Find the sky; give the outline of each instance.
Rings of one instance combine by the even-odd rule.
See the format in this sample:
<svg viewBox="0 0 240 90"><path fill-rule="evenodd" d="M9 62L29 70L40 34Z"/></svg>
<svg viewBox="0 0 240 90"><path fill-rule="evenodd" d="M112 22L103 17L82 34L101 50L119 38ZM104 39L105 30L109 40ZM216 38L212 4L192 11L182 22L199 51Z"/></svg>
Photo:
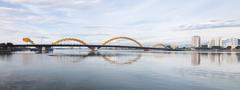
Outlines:
<svg viewBox="0 0 240 90"><path fill-rule="evenodd" d="M27 37L31 38L38 43L50 43L58 39L69 37L79 38L91 44L98 44L112 37L121 36L125 36L133 38L146 45L160 43L164 43L187 44L191 42L191 36L198 35L202 37L202 41L204 42L213 38L220 37L225 38L240 37L240 11L239 13L240 4L240 0L0 0L0 41L2 42L25 43L21 41L23 37Z"/></svg>

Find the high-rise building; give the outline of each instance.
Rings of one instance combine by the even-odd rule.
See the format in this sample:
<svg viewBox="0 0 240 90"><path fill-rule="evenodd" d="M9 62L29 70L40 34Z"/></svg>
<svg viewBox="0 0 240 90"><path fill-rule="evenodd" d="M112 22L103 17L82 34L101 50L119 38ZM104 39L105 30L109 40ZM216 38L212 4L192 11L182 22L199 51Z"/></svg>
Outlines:
<svg viewBox="0 0 240 90"><path fill-rule="evenodd" d="M212 45L212 41L208 41L207 45L208 43L208 48L211 48L213 44Z"/></svg>
<svg viewBox="0 0 240 90"><path fill-rule="evenodd" d="M201 37L199 36L193 36L192 39L192 47L196 48L201 47Z"/></svg>
<svg viewBox="0 0 240 90"><path fill-rule="evenodd" d="M222 39L219 37L218 38L214 38L210 41L209 46L214 47L212 46L222 47L223 45Z"/></svg>
<svg viewBox="0 0 240 90"><path fill-rule="evenodd" d="M236 38L233 38L229 39L223 40L223 46L226 47L230 46L234 48L235 47L239 46L240 44L240 39Z"/></svg>

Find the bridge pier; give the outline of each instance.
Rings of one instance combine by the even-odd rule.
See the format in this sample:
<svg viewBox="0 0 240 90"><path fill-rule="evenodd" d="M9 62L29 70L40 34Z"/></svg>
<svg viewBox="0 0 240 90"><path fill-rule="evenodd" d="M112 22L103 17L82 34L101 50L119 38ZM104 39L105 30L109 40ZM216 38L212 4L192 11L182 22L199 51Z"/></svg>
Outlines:
<svg viewBox="0 0 240 90"><path fill-rule="evenodd" d="M37 52L40 53L49 53L51 51L51 47L49 46L38 46L40 47L35 47L37 48Z"/></svg>
<svg viewBox="0 0 240 90"><path fill-rule="evenodd" d="M95 47L90 47L88 48L92 51L96 51L99 50Z"/></svg>
<svg viewBox="0 0 240 90"><path fill-rule="evenodd" d="M151 51L148 49L144 49L144 51Z"/></svg>

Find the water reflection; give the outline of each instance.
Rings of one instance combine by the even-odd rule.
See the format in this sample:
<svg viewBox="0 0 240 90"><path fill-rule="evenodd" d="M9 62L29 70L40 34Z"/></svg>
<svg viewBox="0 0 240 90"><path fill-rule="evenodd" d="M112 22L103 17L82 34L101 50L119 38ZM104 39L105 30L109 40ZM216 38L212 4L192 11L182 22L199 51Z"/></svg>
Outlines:
<svg viewBox="0 0 240 90"><path fill-rule="evenodd" d="M60 52L62 53L42 54L33 54L29 53L11 54L0 55L0 90L72 90L70 89L79 90L84 89L97 90L101 89L106 90L140 90L138 89L147 90L159 90L163 89L172 90L213 90L238 90L240 87L238 84L240 83L240 72L239 67L240 53L215 53L193 52L156 52L152 53L148 52L106 52L102 51L100 52L79 52L75 54Z"/></svg>
<svg viewBox="0 0 240 90"><path fill-rule="evenodd" d="M84 54L86 53L82 54L53 54L47 55L55 58L57 58L54 60L64 64L68 64L79 63L83 61L88 57L91 56L92 53Z"/></svg>
<svg viewBox="0 0 240 90"><path fill-rule="evenodd" d="M140 53L134 54L130 54L118 53L114 52L116 53L110 52L112 53L106 52L90 52L86 54L53 54L48 56L54 56L58 58L58 60L65 60L64 63L78 63L84 60L88 57L102 57L103 59L104 60L110 63L111 64L116 64L120 65L129 64L133 64L133 63L138 61L141 57L142 55ZM71 60L73 59L73 57L77 57L79 58L74 58L75 60Z"/></svg>
<svg viewBox="0 0 240 90"><path fill-rule="evenodd" d="M126 60L127 61L123 60L118 60L118 58L112 58L110 55L110 57L105 55L101 56L103 57L105 61L107 61L112 64L118 64L122 65L127 64L133 64L133 63L138 61L141 57L141 54L138 54L135 58ZM125 57L125 56L124 55L124 57Z"/></svg>
<svg viewBox="0 0 240 90"><path fill-rule="evenodd" d="M201 57L200 58L200 53L192 53L191 60L192 65L200 65Z"/></svg>
<svg viewBox="0 0 240 90"><path fill-rule="evenodd" d="M232 64L236 63L235 64L240 62L240 53L208 53L194 52L195 53L191 53L191 61L192 65L197 66L195 65L200 65L201 63L201 59L205 60L209 60L210 62L210 63L219 65L226 64Z"/></svg>
<svg viewBox="0 0 240 90"><path fill-rule="evenodd" d="M11 60L11 55L13 54L0 54L0 60L3 61L7 61Z"/></svg>

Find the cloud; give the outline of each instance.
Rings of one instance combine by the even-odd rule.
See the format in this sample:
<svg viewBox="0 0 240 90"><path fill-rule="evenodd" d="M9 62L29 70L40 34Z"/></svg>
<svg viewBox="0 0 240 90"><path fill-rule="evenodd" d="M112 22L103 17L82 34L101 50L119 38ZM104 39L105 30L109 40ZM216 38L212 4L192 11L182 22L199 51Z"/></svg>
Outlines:
<svg viewBox="0 0 240 90"><path fill-rule="evenodd" d="M98 3L102 0L3 0L6 2L14 4L19 4L28 5L35 6L43 8L57 7L66 8L86 6L90 6Z"/></svg>
<svg viewBox="0 0 240 90"><path fill-rule="evenodd" d="M10 24L3 24L5 25L1 25L0 30L1 42L7 42L20 43L22 38L25 37L34 37L34 38L38 36L45 36L45 34L42 30L41 32L41 29L27 26L23 25L21 28L19 25L14 24L8 25ZM14 28L17 27L19 28Z"/></svg>
<svg viewBox="0 0 240 90"><path fill-rule="evenodd" d="M182 25L178 27L182 30L199 30L212 29L221 28L236 27L240 27L240 19L232 19L230 20L210 20L206 23L200 24L186 25Z"/></svg>
<svg viewBox="0 0 240 90"><path fill-rule="evenodd" d="M118 26L104 25L81 25L78 27L82 28L95 29L100 29L113 28L118 28L123 27L125 26Z"/></svg>
<svg viewBox="0 0 240 90"><path fill-rule="evenodd" d="M49 15L41 15L35 14L30 11L27 10L29 9L23 8L6 7L1 7L0 5L0 24L1 26L5 24L9 24L7 25L14 24L22 25L24 24L28 24L28 26L34 26L34 25L36 26L44 24L46 24L45 26L49 25L53 25L55 26L65 24L71 24L64 19L60 19L61 17Z"/></svg>
<svg viewBox="0 0 240 90"><path fill-rule="evenodd" d="M55 34L61 37L68 36L75 37L79 37L79 36L83 37L94 36L94 37L99 36L109 36L109 34L101 33L84 33L74 34L70 33L67 33L63 34Z"/></svg>
<svg viewBox="0 0 240 90"><path fill-rule="evenodd" d="M0 12L1 14L5 13L14 12L23 12L25 10L21 9L14 8L4 7L0 7Z"/></svg>
<svg viewBox="0 0 240 90"><path fill-rule="evenodd" d="M237 17L239 18L240 13L235 9L230 8L234 2L228 2L229 6L224 6L226 1L222 3L207 0L197 1L191 1L187 2L167 0L2 0L0 3L0 28L1 26L0 34L4 37L9 38L13 41L22 37L23 36L28 36L34 38L39 38L46 37L50 40L55 40L62 37L77 37L85 39L89 41L97 41L105 38L109 38L115 36L126 36L136 38L140 41L152 43L159 41L169 42L190 39L192 34L193 35L197 33L206 31L209 36L221 31L225 27L239 27L240 23L240 20L235 19L231 20L219 20L215 18ZM205 23L194 22L199 20L205 20ZM209 34L209 30L214 31L213 34ZM217 3L217 7L212 4L213 2ZM182 31L175 31L177 25L177 29ZM11 34L11 36L4 34L6 33ZM226 31L231 30L232 29L227 28ZM236 8L240 5L234 5ZM211 7L211 9L205 9ZM11 37L17 37L14 39Z"/></svg>

